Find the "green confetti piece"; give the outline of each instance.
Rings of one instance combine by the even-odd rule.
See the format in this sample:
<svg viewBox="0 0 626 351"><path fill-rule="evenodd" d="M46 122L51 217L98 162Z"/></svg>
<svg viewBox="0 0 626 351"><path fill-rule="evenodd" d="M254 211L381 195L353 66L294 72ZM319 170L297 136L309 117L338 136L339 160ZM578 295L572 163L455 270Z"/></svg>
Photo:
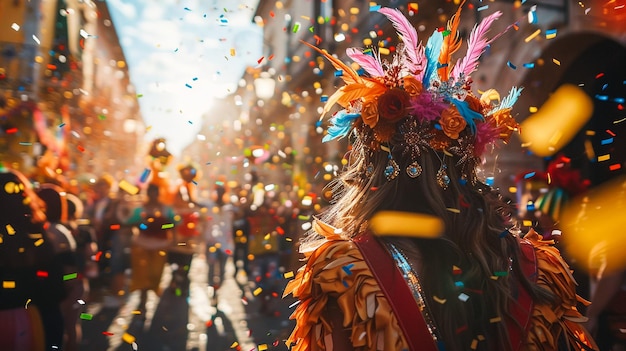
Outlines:
<svg viewBox="0 0 626 351"><path fill-rule="evenodd" d="M106 118L106 116L101 114L97 116L99 117L98 118L101 120L105 120Z"/></svg>
<svg viewBox="0 0 626 351"><path fill-rule="evenodd" d="M508 272L504 271L498 271L494 272L494 275L498 277L507 276L508 274Z"/></svg>
<svg viewBox="0 0 626 351"><path fill-rule="evenodd" d="M294 27L293 28L293 33L297 33L299 29L300 25L299 23L295 23Z"/></svg>
<svg viewBox="0 0 626 351"><path fill-rule="evenodd" d="M172 223L166 223L168 224L163 224L161 228L162 229L170 229L174 227L174 224Z"/></svg>
<svg viewBox="0 0 626 351"><path fill-rule="evenodd" d="M137 94L136 97L139 98L143 97L143 94Z"/></svg>
<svg viewBox="0 0 626 351"><path fill-rule="evenodd" d="M93 316L92 314L85 313L81 313L80 315L80 319L85 320L92 320Z"/></svg>
<svg viewBox="0 0 626 351"><path fill-rule="evenodd" d="M71 274L67 274L63 276L63 280L66 281L74 279L78 278L77 277L77 273L69 273Z"/></svg>

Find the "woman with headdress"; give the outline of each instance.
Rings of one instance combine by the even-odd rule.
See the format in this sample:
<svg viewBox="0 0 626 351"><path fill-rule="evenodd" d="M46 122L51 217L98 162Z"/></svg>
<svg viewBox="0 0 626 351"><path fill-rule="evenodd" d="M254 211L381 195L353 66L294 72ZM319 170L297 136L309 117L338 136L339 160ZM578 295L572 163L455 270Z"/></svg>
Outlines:
<svg viewBox="0 0 626 351"><path fill-rule="evenodd" d="M55 260L53 247L45 232L44 225L46 218L44 211L45 205L32 189L29 181L18 171L0 167L0 202L2 206L0 213L0 280L3 284L0 288L0 348L8 350L31 351L50 350L54 347L62 348L63 328L60 310L60 304L65 294L61 264Z"/></svg>
<svg viewBox="0 0 626 351"><path fill-rule="evenodd" d="M306 257L306 265L300 269L284 291L300 300L292 316L297 323L288 341L293 350L554 350L560 349L591 350L596 346L579 322L584 319L576 309L575 285L567 265L556 249L532 230L521 238L511 219L512 210L495 191L478 179L477 168L487 145L499 139L506 141L518 125L509 113L521 90L514 87L503 100L491 89L479 98L472 93L470 75L475 69L480 56L490 42L485 36L490 24L500 16L500 12L491 13L469 35L467 56L453 65L449 57L461 44L457 33L460 7L444 31L435 31L424 48L419 44L415 29L398 10L383 8L377 10L390 19L403 39L391 61L381 60L377 53L348 49L348 56L361 66L366 74L361 74L324 51L318 49L339 71L346 84L329 98L324 113L337 103L344 108L333 116L325 141L346 136L352 141L346 169L333 187L335 202L313 225L313 230L300 246Z"/></svg>

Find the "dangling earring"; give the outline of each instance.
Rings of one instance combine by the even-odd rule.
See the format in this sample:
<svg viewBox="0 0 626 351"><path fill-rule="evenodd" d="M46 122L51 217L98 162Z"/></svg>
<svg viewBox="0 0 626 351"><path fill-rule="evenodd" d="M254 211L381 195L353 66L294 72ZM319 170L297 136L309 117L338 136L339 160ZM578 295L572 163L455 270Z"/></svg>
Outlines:
<svg viewBox="0 0 626 351"><path fill-rule="evenodd" d="M412 163L407 166L406 171L407 175L411 178L415 178L422 174L422 168L417 161L413 161Z"/></svg>
<svg viewBox="0 0 626 351"><path fill-rule="evenodd" d="M446 154L444 153L443 159L439 158L439 157L436 151L434 151L435 155L438 157L441 162L441 165L439 169L436 174L436 180L438 184L442 189L446 190L450 182L450 179L447 173L447 165L444 163Z"/></svg>
<svg viewBox="0 0 626 351"><path fill-rule="evenodd" d="M383 148L383 150L387 149L388 153L389 151L388 157L388 161L387 165L384 170L384 173L388 181L390 181L394 179L398 176L399 172L399 167L397 163L393 158L390 149L386 148Z"/></svg>

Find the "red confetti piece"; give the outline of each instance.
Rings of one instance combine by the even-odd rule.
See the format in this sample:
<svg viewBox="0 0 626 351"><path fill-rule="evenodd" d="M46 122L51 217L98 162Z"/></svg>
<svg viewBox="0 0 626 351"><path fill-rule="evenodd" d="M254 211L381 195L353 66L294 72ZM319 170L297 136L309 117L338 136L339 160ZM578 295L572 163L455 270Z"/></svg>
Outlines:
<svg viewBox="0 0 626 351"><path fill-rule="evenodd" d="M120 224L112 224L110 227L111 230L119 230L121 228Z"/></svg>
<svg viewBox="0 0 626 351"><path fill-rule="evenodd" d="M213 325L213 321L212 320L208 320L205 324L207 328L209 328Z"/></svg>
<svg viewBox="0 0 626 351"><path fill-rule="evenodd" d="M459 202L462 207L468 208L469 206L469 204L468 203L464 201L463 195L461 195L463 194L459 195Z"/></svg>
<svg viewBox="0 0 626 351"><path fill-rule="evenodd" d="M314 35L314 39L316 40L316 45L318 45L322 42L322 38L317 35Z"/></svg>
<svg viewBox="0 0 626 351"><path fill-rule="evenodd" d="M613 171L621 169L621 164L617 163L619 164L614 164L609 166L609 170Z"/></svg>
<svg viewBox="0 0 626 351"><path fill-rule="evenodd" d="M270 61L274 58L274 54L271 54L268 58L269 62Z"/></svg>
<svg viewBox="0 0 626 351"><path fill-rule="evenodd" d="M47 278L49 274L48 273L47 271L37 271L36 275L38 276L36 277L40 277Z"/></svg>
<svg viewBox="0 0 626 351"><path fill-rule="evenodd" d="M616 134L610 130L608 129L605 131L612 136L614 136L612 137L616 136Z"/></svg>
<svg viewBox="0 0 626 351"><path fill-rule="evenodd" d="M80 152L84 152L85 150L85 148L81 145L77 145L77 148Z"/></svg>
<svg viewBox="0 0 626 351"><path fill-rule="evenodd" d="M263 55L262 57L257 60L258 65L259 64L263 61L264 57Z"/></svg>
<svg viewBox="0 0 626 351"><path fill-rule="evenodd" d="M270 11L270 17L274 17L275 15L276 14L272 11Z"/></svg>
<svg viewBox="0 0 626 351"><path fill-rule="evenodd" d="M596 79L600 78L604 76L604 73L600 73L595 76Z"/></svg>
<svg viewBox="0 0 626 351"><path fill-rule="evenodd" d="M283 228L279 226L279 227L276 228L276 231L279 233L277 234L284 235L285 233L285 232Z"/></svg>
<svg viewBox="0 0 626 351"><path fill-rule="evenodd" d="M107 331L105 331L101 333L106 336L112 336L115 334Z"/></svg>
<svg viewBox="0 0 626 351"><path fill-rule="evenodd" d="M100 259L103 253L104 252L100 251L97 253L96 254L94 258L94 259L97 263Z"/></svg>
<svg viewBox="0 0 626 351"><path fill-rule="evenodd" d="M18 132L18 129L16 128L10 128L6 130L5 133L8 134L13 134Z"/></svg>
<svg viewBox="0 0 626 351"><path fill-rule="evenodd" d="M462 332L467 330L468 328L468 326L466 325L463 326L456 329L456 334L460 334Z"/></svg>

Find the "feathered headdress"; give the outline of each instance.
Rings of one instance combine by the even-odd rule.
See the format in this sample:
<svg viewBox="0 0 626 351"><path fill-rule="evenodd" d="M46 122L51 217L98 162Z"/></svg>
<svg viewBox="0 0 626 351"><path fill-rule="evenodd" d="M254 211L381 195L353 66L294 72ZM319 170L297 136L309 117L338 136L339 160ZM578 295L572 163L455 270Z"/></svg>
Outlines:
<svg viewBox="0 0 626 351"><path fill-rule="evenodd" d="M365 50L350 47L346 54L363 69L357 71L325 51L306 43L330 61L346 84L329 97L323 110L322 117L336 104L344 108L332 116L324 142L346 136L352 131L362 136L366 134L373 136L372 148L392 149L398 147L412 148L419 151L429 149L459 156L463 161L480 158L487 145L500 139L506 142L518 127L510 112L522 89L513 87L507 97L501 99L496 90L488 90L479 98L470 91L471 75L477 68L479 59L491 42L486 36L490 26L501 16L501 12L494 12L475 25L469 36L466 56L453 64L452 55L462 46L458 31L462 3L444 30L435 30L424 47L419 41L416 30L399 10L390 8L381 8L377 11L386 16L392 23L402 41L391 60L383 60L374 48ZM397 164L390 159L389 173L385 172L388 180L393 180L398 173ZM409 175L419 176L418 164Z"/></svg>

